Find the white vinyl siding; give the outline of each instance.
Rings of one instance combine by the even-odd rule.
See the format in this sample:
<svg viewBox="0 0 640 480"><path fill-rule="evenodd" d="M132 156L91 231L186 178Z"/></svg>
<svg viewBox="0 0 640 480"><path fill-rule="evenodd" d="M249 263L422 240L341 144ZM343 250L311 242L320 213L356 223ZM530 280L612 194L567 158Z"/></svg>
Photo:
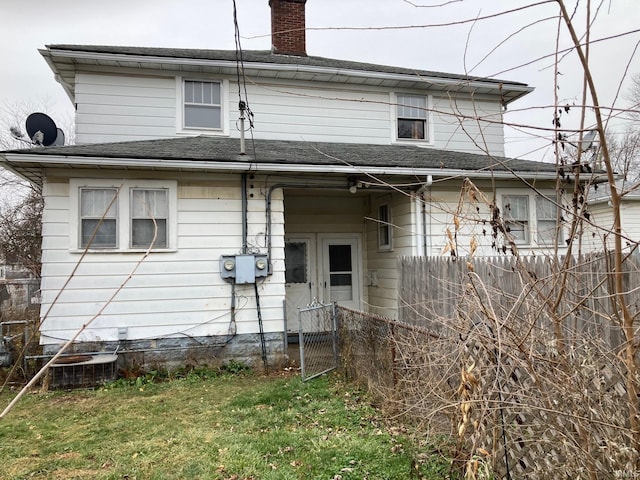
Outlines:
<svg viewBox="0 0 640 480"><path fill-rule="evenodd" d="M255 116L254 138L295 141L388 144L395 142L397 134L395 96L389 88L313 82L296 82L273 79L256 79L246 87L251 109ZM213 134L239 136L236 124L239 116L237 98L228 94L238 89L234 78L225 79L185 77L189 80L221 82L221 130L183 129L183 76L168 76L166 72L157 72L157 76L115 75L100 73L81 72L76 75L76 140L77 144L167 138L182 135ZM432 102L426 128L427 146L463 152L484 153L484 148L492 155L504 155L504 146L501 104L494 98L478 96L472 99L468 96L451 97L437 92L424 92L424 96Z"/></svg>
<svg viewBox="0 0 640 480"><path fill-rule="evenodd" d="M112 75L92 73L78 73L76 77L75 91L76 95L75 139L78 144L162 138L176 136L175 77L161 77Z"/></svg>
<svg viewBox="0 0 640 480"><path fill-rule="evenodd" d="M80 337L81 341L118 341L118 328L126 326L128 340L157 338L161 336L182 338L186 336L228 335L231 327L231 286L221 278L217 265L221 255L237 253L242 244L240 182L238 175L213 175L208 178L180 184L177 188L177 250L153 254L143 259L142 252L93 252L85 257L74 272L79 255L69 250L70 184L61 182L45 185L46 202L43 223L45 238L43 245L42 296L42 311L50 311L42 326L41 344L57 344L69 338L101 309L120 286L125 286ZM272 199L273 217L273 252L274 274L260 285L260 303L265 332L283 332L284 262L281 250L283 246L282 197L275 192ZM243 299L236 310L235 323L238 334L258 334L253 285L236 287L237 295ZM265 201L263 195L249 202L249 235L253 240L264 233ZM159 179L148 183L161 184L169 179ZM141 180L129 179L130 184L142 184ZM252 242L251 248L260 248Z"/></svg>
<svg viewBox="0 0 640 480"><path fill-rule="evenodd" d="M397 286L398 282L397 261L398 256L416 255L416 248L417 232L414 225L415 221L415 208L411 196L394 193L379 196L373 195L372 205L388 205L393 214L391 219L392 227L390 233L393 239L393 251L379 248L378 235L378 224L377 220L378 208L374 207L368 215L369 219L366 223L367 238L366 247L367 264L366 269L365 285L369 284L368 295L369 309L374 313L396 319L398 304L398 297ZM375 279L375 285L372 285L372 279Z"/></svg>

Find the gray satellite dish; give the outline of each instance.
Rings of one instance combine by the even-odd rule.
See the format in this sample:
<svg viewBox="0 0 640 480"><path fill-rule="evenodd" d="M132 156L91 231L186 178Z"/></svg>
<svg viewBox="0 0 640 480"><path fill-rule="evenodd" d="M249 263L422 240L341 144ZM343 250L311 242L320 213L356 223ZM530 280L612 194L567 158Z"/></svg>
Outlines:
<svg viewBox="0 0 640 480"><path fill-rule="evenodd" d="M25 123L27 132L33 143L38 145L49 146L55 143L58 136L58 130L54 122L50 117L43 113L32 113L27 118Z"/></svg>
<svg viewBox="0 0 640 480"><path fill-rule="evenodd" d="M51 145L56 146L64 146L65 142L65 135L63 131L59 128L57 128L57 136L53 144Z"/></svg>
<svg viewBox="0 0 640 480"><path fill-rule="evenodd" d="M595 140L599 132L596 130L590 130L583 136L582 141L580 146L582 151L586 151L590 149L592 147Z"/></svg>

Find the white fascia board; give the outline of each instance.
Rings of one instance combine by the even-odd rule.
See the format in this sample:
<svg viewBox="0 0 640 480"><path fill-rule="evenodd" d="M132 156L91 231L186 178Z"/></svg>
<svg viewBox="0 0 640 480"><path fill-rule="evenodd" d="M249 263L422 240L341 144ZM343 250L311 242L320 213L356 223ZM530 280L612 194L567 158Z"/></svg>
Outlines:
<svg viewBox="0 0 640 480"><path fill-rule="evenodd" d="M140 169L181 170L256 172L357 174L364 174L398 176L415 176L452 177L459 178L463 177L482 178L514 179L514 173L507 171L493 171L489 170L473 171L457 169L394 167L383 167L365 166L292 164L268 163L255 163L250 160L229 162L196 160L173 160L97 157L90 157L27 155L6 154L7 161L14 164L25 163L38 163L44 166L66 165L71 166L103 166ZM553 172L515 172L518 178L542 180L555 179L557 175Z"/></svg>
<svg viewBox="0 0 640 480"><path fill-rule="evenodd" d="M389 73L361 70L356 70L317 66L292 64L244 62L244 70L254 69L268 71L282 71L347 76L366 79L374 79L401 81L410 81L440 86L456 86L468 89L484 88L501 92L509 91L519 93L516 98L531 92L535 89L525 85L516 85L506 82L491 82L479 80L466 81L462 79L447 78L430 76ZM119 54L108 54L93 52L58 50L48 50L51 56L71 57L81 59L129 62L180 65L190 65L226 68L236 68L236 62L224 60L213 60Z"/></svg>

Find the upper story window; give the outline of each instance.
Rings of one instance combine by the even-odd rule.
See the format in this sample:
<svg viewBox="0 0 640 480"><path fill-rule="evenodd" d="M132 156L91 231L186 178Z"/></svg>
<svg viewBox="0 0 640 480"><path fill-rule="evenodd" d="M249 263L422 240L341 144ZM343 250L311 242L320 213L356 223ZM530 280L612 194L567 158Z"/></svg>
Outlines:
<svg viewBox="0 0 640 480"><path fill-rule="evenodd" d="M428 126L427 103L427 97L415 95L398 94L396 98L397 139L422 140L428 140Z"/></svg>
<svg viewBox="0 0 640 480"><path fill-rule="evenodd" d="M563 230L558 218L559 214L558 201L554 201L556 195L547 196L531 194L510 194L502 196L505 226L508 232L516 244L525 245L550 246L561 244L563 237Z"/></svg>
<svg viewBox="0 0 640 480"><path fill-rule="evenodd" d="M93 179L84 181L80 179L71 179L70 184L71 211L70 234L71 250L88 248L105 252L140 251L151 247L155 250L175 249L177 245L177 183L173 181L157 180L125 180L116 186L115 182Z"/></svg>
<svg viewBox="0 0 640 480"><path fill-rule="evenodd" d="M183 121L184 128L207 129L220 130L222 127L222 112L221 83L214 81L201 81L185 80L183 102L184 106Z"/></svg>

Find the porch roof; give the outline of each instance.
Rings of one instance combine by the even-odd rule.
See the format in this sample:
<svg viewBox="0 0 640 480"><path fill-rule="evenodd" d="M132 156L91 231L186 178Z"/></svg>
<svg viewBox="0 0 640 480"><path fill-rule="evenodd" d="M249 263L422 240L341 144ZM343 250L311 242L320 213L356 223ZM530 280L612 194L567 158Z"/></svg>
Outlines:
<svg viewBox="0 0 640 480"><path fill-rule="evenodd" d="M470 177L518 177L541 179L550 179L556 176L555 164L405 145L382 145L266 140L246 140L246 154L240 155L240 139L205 136L164 139L23 149L1 152L0 157L8 167L29 180L39 183L42 167L62 167L127 168L160 170L247 171L330 173L392 175L462 175Z"/></svg>

